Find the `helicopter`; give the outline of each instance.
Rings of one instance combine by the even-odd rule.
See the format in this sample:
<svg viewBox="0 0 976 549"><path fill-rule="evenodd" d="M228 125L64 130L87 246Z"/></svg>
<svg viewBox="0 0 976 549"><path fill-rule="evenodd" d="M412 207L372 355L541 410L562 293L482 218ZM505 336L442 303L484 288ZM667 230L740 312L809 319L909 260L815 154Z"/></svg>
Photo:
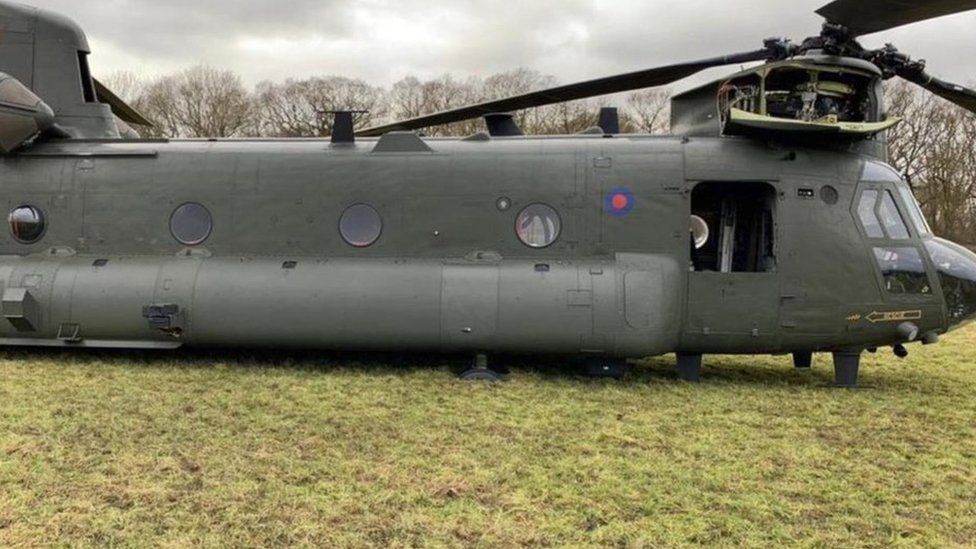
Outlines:
<svg viewBox="0 0 976 549"><path fill-rule="evenodd" d="M934 344L947 332L976 319L976 254L933 235L905 178L886 163L885 134L900 121L886 116L881 84L897 76L976 113L976 92L934 77L918 62L891 46L868 51L858 37L976 7L976 0L837 0L817 11L826 19L820 34L798 42L769 38L756 50L572 84L355 131L352 111L335 113L335 130L329 139L140 139L130 128L150 121L91 75L85 32L64 16L0 0L0 196L8 211L8 231L0 231L0 346L168 349L191 346L460 353L473 359L461 379L498 379L491 357L510 353L581 358L595 375L620 376L631 359L674 353L680 379L699 382L704 356L711 354L792 355L795 368L810 368L816 353L831 354L837 386L856 387L863 353L889 347L904 358L909 343ZM519 109L672 84L711 67L760 63L674 97L671 135L622 135L615 111L603 110L599 126L578 135L525 136L510 113ZM462 138L426 138L418 129L483 117L488 130Z"/></svg>

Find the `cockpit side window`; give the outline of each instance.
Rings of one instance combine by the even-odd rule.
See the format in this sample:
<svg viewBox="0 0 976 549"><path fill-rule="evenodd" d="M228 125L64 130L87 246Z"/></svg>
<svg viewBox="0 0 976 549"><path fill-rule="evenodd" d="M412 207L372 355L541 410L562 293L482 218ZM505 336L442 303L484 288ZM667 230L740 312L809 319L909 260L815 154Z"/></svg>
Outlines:
<svg viewBox="0 0 976 549"><path fill-rule="evenodd" d="M884 238L884 234L881 223L875 211L875 207L879 196L879 192L875 190L866 190L862 193L858 208L858 215L866 234L870 238Z"/></svg>
<svg viewBox="0 0 976 549"><path fill-rule="evenodd" d="M914 295L928 295L932 293L932 289L928 277L925 263L919 251L914 248L893 248L886 247L873 249L875 256L882 274L886 291L891 294Z"/></svg>
<svg viewBox="0 0 976 549"><path fill-rule="evenodd" d="M882 195L882 200L878 207L878 212L886 233L889 239L898 240L906 240L911 237L904 219L899 211L891 191L886 190Z"/></svg>

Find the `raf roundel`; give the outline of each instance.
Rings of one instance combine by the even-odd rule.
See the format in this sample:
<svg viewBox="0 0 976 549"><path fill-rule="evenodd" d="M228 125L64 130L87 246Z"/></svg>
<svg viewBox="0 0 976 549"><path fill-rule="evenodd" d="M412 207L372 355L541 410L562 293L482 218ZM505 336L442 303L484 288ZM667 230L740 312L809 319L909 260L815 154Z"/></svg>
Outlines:
<svg viewBox="0 0 976 549"><path fill-rule="evenodd" d="M627 215L634 209L636 202L634 195L628 188L618 188L610 191L606 196L604 202L604 207L606 212L618 217L622 217Z"/></svg>

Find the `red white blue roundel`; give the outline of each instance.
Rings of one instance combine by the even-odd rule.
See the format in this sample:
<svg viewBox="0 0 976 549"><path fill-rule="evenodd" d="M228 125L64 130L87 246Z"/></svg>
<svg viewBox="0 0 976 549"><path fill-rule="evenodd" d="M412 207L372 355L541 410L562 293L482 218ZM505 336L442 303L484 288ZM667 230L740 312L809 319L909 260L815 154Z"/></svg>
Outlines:
<svg viewBox="0 0 976 549"><path fill-rule="evenodd" d="M631 212L635 206L636 200L632 192L626 188L617 188L608 192L605 197L604 204L604 208L607 213L619 217L625 216Z"/></svg>

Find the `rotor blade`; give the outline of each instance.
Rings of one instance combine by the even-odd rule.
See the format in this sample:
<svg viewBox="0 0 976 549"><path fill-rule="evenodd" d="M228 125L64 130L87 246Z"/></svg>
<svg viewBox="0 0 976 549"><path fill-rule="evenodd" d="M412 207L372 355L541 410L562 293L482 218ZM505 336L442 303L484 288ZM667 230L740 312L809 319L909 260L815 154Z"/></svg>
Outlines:
<svg viewBox="0 0 976 549"><path fill-rule="evenodd" d="M769 48L756 51L662 67L583 82L530 93L505 99L491 101L370 128L357 132L359 136L377 136L393 131L412 130L458 122L477 118L493 113L508 112L599 96L670 84L712 67L771 59L776 53Z"/></svg>
<svg viewBox="0 0 976 549"><path fill-rule="evenodd" d="M93 78L96 95L98 101L109 105L113 113L120 119L127 123L143 126L153 127L154 124L110 90L98 80Z"/></svg>
<svg viewBox="0 0 976 549"><path fill-rule="evenodd" d="M976 113L976 91L965 87L942 80L923 71L915 73L901 74L902 77L924 88L932 93L957 105L973 113Z"/></svg>
<svg viewBox="0 0 976 549"><path fill-rule="evenodd" d="M976 9L976 0L837 0L817 10L817 13L833 23L844 25L856 36L874 33L938 17Z"/></svg>

